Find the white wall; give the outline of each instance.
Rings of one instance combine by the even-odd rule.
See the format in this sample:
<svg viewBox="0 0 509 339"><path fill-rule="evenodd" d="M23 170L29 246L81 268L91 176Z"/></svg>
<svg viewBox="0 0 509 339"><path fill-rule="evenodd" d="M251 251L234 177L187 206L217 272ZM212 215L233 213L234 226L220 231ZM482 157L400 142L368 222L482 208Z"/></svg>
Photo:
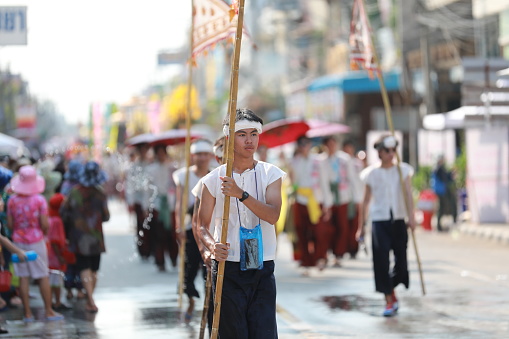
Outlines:
<svg viewBox="0 0 509 339"><path fill-rule="evenodd" d="M455 135L453 130L436 131L420 130L418 132L418 162L420 166L434 166L439 155L444 155L447 166L452 166L456 157L456 152Z"/></svg>
<svg viewBox="0 0 509 339"><path fill-rule="evenodd" d="M471 129L466 129L467 169L467 187L469 206L471 213L473 222L480 223L509 223L509 127L498 127Z"/></svg>

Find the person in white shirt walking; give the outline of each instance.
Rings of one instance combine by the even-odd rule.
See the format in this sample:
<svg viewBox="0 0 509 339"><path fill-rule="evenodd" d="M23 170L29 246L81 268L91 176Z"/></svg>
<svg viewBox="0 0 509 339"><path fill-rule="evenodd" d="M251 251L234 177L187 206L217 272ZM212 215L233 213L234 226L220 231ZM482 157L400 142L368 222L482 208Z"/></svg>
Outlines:
<svg viewBox="0 0 509 339"><path fill-rule="evenodd" d="M325 147L325 158L323 159L333 200L331 223L333 227L333 231L331 247L336 259L334 266L340 266L340 260L345 253L349 253L351 257L355 257L358 247L355 238L357 231L358 221L355 217L358 205L361 201L360 189L358 188L362 186L359 176L356 172L351 158L348 154L342 151L338 150L338 144L334 136L323 137L322 143ZM349 218L349 214L354 214L352 218Z"/></svg>
<svg viewBox="0 0 509 339"><path fill-rule="evenodd" d="M151 191L148 186L148 177L147 168L150 163L148 156L148 152L151 146L147 143L143 143L135 146L137 155L136 161L132 163L128 171L126 181L126 201L130 212L135 212L137 229L136 236L136 241L138 252L143 260L147 260L153 253L153 232L148 224L149 204Z"/></svg>
<svg viewBox="0 0 509 339"><path fill-rule="evenodd" d="M311 140L304 136L297 139L297 155L291 160L290 173L291 181L296 193L296 198L293 207L295 228L297 235L297 248L300 258L300 265L305 269L304 274L308 275L308 268L316 265L320 270L325 269L327 252L330 246L330 241L332 233L332 228L329 221L331 215L332 197L325 165L323 159L319 155L311 153Z"/></svg>
<svg viewBox="0 0 509 339"><path fill-rule="evenodd" d="M211 141L204 139L199 139L192 142L190 150L192 165L189 169L188 202L182 201L183 197L186 173L186 166L173 173L173 178L177 187L176 202L176 211L178 211L176 218L176 233L180 243L184 238L184 233L186 242L185 251L184 288L184 293L189 297L189 306L186 312L185 317L186 322L190 321L193 315L194 309L194 298L199 298L199 294L194 283L196 277L200 269L203 268L203 277L205 278L206 274L206 270L204 269L201 254L194 236L192 228L192 220L194 209L195 199L192 190L204 176L210 172L209 164L213 156L213 147ZM180 215L182 209L186 209L186 214L184 224L181 224Z"/></svg>
<svg viewBox="0 0 509 339"><path fill-rule="evenodd" d="M364 198L360 213L358 238L364 235L365 229L365 223L368 218L368 207L370 203L369 216L372 221L372 242L374 277L376 291L384 294L386 303L383 316L394 316L398 310L399 304L394 290L397 285L402 284L407 288L409 287L409 275L407 263L407 249L408 237L407 228L415 229L414 209L411 192L411 177L413 173L413 168L404 162L400 164L401 171L404 183L404 191L407 196L403 196L397 165L394 161L394 156L398 142L393 136L385 135L378 140L375 144L381 163L370 166L361 172L361 179L365 182L366 186ZM392 250L394 257L394 266L390 267L390 254ZM409 208L408 215L404 199L408 199Z"/></svg>
<svg viewBox="0 0 509 339"><path fill-rule="evenodd" d="M214 257L212 271L214 286L217 276L219 261L225 261L221 306L221 321L219 325L219 338L254 339L277 339L276 308L276 286L274 274L274 261L276 253L276 234L274 225L279 218L281 207L281 182L285 173L277 167L271 164L255 160L254 155L257 149L263 121L251 111L247 109L238 109L236 115L235 132L234 136L229 136L229 118L223 122L224 135L234 138L233 178L226 176L226 165L220 166L203 178L203 188L199 213L199 227L205 244ZM221 236L224 200L226 195L231 197L227 244L220 243ZM209 230L213 227L214 236Z"/></svg>
<svg viewBox="0 0 509 339"><path fill-rule="evenodd" d="M154 236L153 238L155 263L159 271L163 273L166 269L165 262L165 252L168 252L171 261L172 267L176 267L178 251L178 247L175 235L174 222L174 215L176 199L176 186L172 176L176 169L176 167L168 155L165 145L154 145L155 161L146 167L149 175L150 184L154 186L150 196L150 201L152 217L149 223L150 227L153 228Z"/></svg>

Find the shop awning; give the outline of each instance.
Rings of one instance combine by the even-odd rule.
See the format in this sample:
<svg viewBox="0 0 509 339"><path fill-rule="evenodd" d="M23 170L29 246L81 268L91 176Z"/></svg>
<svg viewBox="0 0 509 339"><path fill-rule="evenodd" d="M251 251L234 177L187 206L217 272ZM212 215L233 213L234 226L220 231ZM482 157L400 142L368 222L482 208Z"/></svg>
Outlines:
<svg viewBox="0 0 509 339"><path fill-rule="evenodd" d="M337 75L330 75L321 77L314 80L308 86L308 91L317 91L333 87L337 87L345 93L371 93L380 91L380 85L377 77L370 78L368 73L365 71L353 71ZM387 91L396 91L400 89L400 79L401 73L398 69L393 71L390 71L383 74L384 81Z"/></svg>
<svg viewBox="0 0 509 339"><path fill-rule="evenodd" d="M485 106L463 106L459 108L445 113L430 114L425 116L423 120L423 128L430 130L461 129L471 127L479 127L486 124L486 113L489 112L491 123L504 124L509 124L509 106L491 106L488 108Z"/></svg>
<svg viewBox="0 0 509 339"><path fill-rule="evenodd" d="M0 133L0 156L4 156L6 155L14 159L18 159L20 157L24 156L29 156L30 152L26 148L23 141L2 133Z"/></svg>

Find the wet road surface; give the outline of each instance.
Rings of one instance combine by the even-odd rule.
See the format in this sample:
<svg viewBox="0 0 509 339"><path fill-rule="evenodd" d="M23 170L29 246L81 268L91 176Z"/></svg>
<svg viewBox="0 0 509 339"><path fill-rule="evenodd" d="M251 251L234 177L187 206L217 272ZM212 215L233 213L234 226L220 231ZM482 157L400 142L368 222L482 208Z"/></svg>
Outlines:
<svg viewBox="0 0 509 339"><path fill-rule="evenodd" d="M278 319L279 337L283 339L310 338L433 338L498 338L509 337L509 304L507 256L509 247L452 232L448 234L426 233L417 231L417 237L424 273L427 295L422 297L417 267L411 241L408 249L411 274L410 290L396 289L400 300L400 312L395 318L383 318L381 314L384 304L381 295L374 292L370 257L361 252L355 260L345 258L340 268L327 267L324 271L313 270L305 277L291 258L291 246L284 235L280 239L276 272L278 287ZM21 308L12 308L0 314L4 327L10 331L0 338L88 338L92 339L135 338L198 338L200 314L198 310L190 324L185 324L177 307L177 271L168 267L168 272L160 273L152 262L140 260L135 251L130 221L122 205L111 203L112 220L105 224L107 252L102 258L98 287L96 291L96 302L100 310L97 314L84 312L84 300L65 301L74 306L72 310L62 312L66 317L64 321L50 322L38 321L28 324L23 324ZM42 303L36 286L31 286L31 304L37 319L42 319ZM203 282L197 281L198 291L203 291ZM201 309L203 301L197 300L197 307Z"/></svg>

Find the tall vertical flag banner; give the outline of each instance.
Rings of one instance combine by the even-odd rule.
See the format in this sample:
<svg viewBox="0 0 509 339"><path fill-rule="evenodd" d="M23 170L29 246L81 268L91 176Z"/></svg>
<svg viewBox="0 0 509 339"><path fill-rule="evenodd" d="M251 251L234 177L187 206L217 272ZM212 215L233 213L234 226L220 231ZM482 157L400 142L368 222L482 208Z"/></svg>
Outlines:
<svg viewBox="0 0 509 339"><path fill-rule="evenodd" d="M222 0L194 0L193 14L194 20L193 39L192 56L194 60L197 55L210 49L214 48L216 44L224 40L231 38L235 35L238 21L238 1L234 0L231 6ZM244 34L249 35L245 27L243 29Z"/></svg>
<svg viewBox="0 0 509 339"><path fill-rule="evenodd" d="M359 70L364 69L371 73L379 71L379 67L375 61L375 52L371 37L371 29L364 5L363 0L355 0L353 5L352 18L350 26L350 34L349 38L350 52L350 66L352 70Z"/></svg>

